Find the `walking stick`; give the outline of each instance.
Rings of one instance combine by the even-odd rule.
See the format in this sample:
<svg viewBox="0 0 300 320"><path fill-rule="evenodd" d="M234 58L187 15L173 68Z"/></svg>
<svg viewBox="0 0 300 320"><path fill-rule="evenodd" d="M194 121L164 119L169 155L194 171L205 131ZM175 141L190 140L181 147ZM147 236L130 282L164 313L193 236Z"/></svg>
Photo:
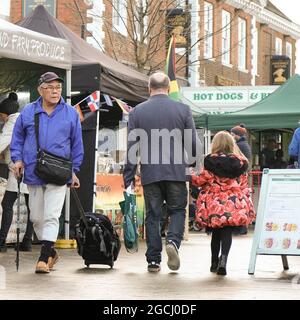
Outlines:
<svg viewBox="0 0 300 320"><path fill-rule="evenodd" d="M19 266L19 245L20 227L20 198L21 194L20 189L20 185L22 180L22 176L18 177L20 178L17 178L18 189L17 196L17 237L16 254L16 268L18 272Z"/></svg>

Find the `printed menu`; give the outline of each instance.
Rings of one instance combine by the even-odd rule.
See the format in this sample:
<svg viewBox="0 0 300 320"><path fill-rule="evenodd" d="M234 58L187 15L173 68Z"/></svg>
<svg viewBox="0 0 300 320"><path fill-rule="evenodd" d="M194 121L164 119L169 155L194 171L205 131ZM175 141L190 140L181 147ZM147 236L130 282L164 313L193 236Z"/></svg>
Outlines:
<svg viewBox="0 0 300 320"><path fill-rule="evenodd" d="M283 254L288 254L292 251L294 255L299 250L300 255L300 178L288 176L286 177L282 176L280 177L272 177L270 180L266 196L266 201L264 211L264 216L262 228L259 245L259 249L261 249L267 253L277 252L279 251Z"/></svg>

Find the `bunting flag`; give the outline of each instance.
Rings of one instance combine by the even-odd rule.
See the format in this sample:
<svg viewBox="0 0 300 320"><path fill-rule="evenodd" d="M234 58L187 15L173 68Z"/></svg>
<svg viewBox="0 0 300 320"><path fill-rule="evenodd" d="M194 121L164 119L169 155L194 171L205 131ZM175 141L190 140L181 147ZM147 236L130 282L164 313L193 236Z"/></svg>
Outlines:
<svg viewBox="0 0 300 320"><path fill-rule="evenodd" d="M113 103L109 95L105 94L103 94L105 101L108 106L113 106Z"/></svg>
<svg viewBox="0 0 300 320"><path fill-rule="evenodd" d="M76 104L74 107L77 111L79 115L81 123L84 119L84 114L91 112L91 111L94 112L98 110L100 105L100 93L99 91L95 91L90 95L85 98Z"/></svg>
<svg viewBox="0 0 300 320"><path fill-rule="evenodd" d="M169 76L170 80L170 88L169 95L171 99L178 101L179 99L179 89L178 84L176 78L176 68L175 43L175 39L173 35L170 40L170 42L167 56L165 73Z"/></svg>
<svg viewBox="0 0 300 320"><path fill-rule="evenodd" d="M98 110L99 108L100 96L100 92L98 91L96 91L91 94L91 95L86 98L87 102L88 105L91 111L94 112Z"/></svg>
<svg viewBox="0 0 300 320"><path fill-rule="evenodd" d="M124 114L128 115L129 113L132 109L132 107L131 107L124 102L119 99L115 98L114 99L117 103L123 112Z"/></svg>

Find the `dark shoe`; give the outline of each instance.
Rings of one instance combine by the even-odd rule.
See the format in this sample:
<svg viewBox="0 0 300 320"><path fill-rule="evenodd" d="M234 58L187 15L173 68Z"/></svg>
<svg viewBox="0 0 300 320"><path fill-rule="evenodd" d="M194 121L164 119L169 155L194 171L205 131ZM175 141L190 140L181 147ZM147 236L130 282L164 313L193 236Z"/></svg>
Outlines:
<svg viewBox="0 0 300 320"><path fill-rule="evenodd" d="M5 241L6 240L0 240L0 252L7 252L7 247Z"/></svg>
<svg viewBox="0 0 300 320"><path fill-rule="evenodd" d="M19 250L23 252L31 252L32 250L32 246L31 241L25 240L26 241L22 241L19 246ZM17 249L16 245L15 247L15 251Z"/></svg>
<svg viewBox="0 0 300 320"><path fill-rule="evenodd" d="M227 255L221 255L221 257L219 259L219 263L218 267L217 272L218 275L222 275L225 276L227 274L226 269L227 259Z"/></svg>
<svg viewBox="0 0 300 320"><path fill-rule="evenodd" d="M213 259L212 261L210 269L210 272L216 273L218 269L219 259L215 261Z"/></svg>
<svg viewBox="0 0 300 320"><path fill-rule="evenodd" d="M168 260L167 264L169 268L170 269L174 271L179 269L180 265L180 259L178 253L178 249L176 245L173 241L168 241L166 245L166 252L168 256Z"/></svg>
<svg viewBox="0 0 300 320"><path fill-rule="evenodd" d="M152 262L148 264L148 272L159 272L160 270L160 264L154 261L152 261Z"/></svg>

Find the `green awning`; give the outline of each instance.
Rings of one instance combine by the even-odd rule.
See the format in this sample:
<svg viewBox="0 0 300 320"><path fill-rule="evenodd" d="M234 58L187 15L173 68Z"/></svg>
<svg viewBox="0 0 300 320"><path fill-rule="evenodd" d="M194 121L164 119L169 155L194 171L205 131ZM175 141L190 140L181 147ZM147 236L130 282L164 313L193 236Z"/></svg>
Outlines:
<svg viewBox="0 0 300 320"><path fill-rule="evenodd" d="M299 126L300 118L300 75L296 75L291 78L283 85L263 100L251 106L239 111L227 114L209 114L197 116L194 117L196 125L196 127L206 127L210 130L217 130L228 129L240 123L244 123L247 129L263 129L296 128Z"/></svg>

